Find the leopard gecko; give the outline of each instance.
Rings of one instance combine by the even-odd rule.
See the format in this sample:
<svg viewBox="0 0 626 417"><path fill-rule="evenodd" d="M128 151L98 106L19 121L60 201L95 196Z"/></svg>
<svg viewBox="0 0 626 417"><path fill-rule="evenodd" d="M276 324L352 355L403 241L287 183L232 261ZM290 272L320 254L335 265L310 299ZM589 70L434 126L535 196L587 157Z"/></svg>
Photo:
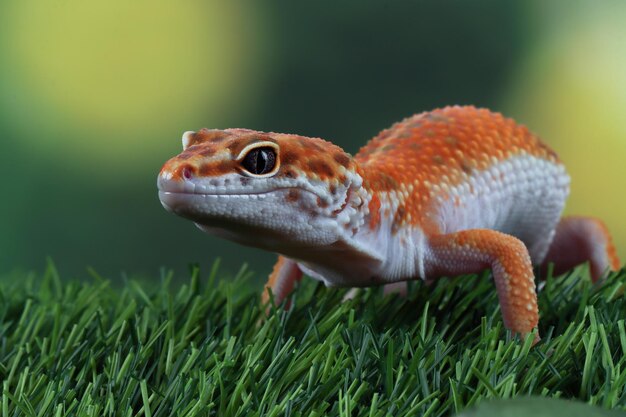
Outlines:
<svg viewBox="0 0 626 417"><path fill-rule="evenodd" d="M157 177L160 201L167 210L193 221L203 231L246 245L278 253L278 260L266 286L279 304L304 274L333 287L362 287L394 283L421 278L429 282L443 276L474 273L491 268L505 326L512 331L526 336L537 326L539 317L533 268L553 263L555 275L588 260L593 281L598 280L607 269L616 270L620 263L605 224L593 217L561 217L571 180L557 154L526 128L497 113L469 106L451 106L411 116L385 130L368 142L354 157L332 143L322 139L291 134L268 133L245 129L203 130L183 133L183 152L166 162Z"/></svg>

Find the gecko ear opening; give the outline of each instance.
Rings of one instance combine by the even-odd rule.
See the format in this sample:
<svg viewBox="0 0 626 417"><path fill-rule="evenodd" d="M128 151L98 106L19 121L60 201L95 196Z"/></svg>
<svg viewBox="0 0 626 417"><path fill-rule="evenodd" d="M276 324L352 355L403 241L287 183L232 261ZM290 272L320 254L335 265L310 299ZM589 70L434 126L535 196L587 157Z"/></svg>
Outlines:
<svg viewBox="0 0 626 417"><path fill-rule="evenodd" d="M182 138L182 142L183 150L185 150L189 147L193 140L195 135L195 131L187 131L183 133Z"/></svg>

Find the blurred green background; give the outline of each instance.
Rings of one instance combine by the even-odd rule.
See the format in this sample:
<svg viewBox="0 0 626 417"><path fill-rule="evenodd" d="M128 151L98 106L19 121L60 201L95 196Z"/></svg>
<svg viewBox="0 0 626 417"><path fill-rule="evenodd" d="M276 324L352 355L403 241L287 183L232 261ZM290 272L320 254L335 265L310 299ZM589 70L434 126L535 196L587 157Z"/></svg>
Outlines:
<svg viewBox="0 0 626 417"><path fill-rule="evenodd" d="M28 0L0 1L0 168L2 175L0 202L0 274L16 269L40 269L49 254L64 276L86 276L87 265L114 279L124 272L154 276L162 265L183 274L191 261L206 266L219 255L227 271L235 271L246 260L261 278L268 273L275 256L204 235L189 222L167 213L158 202L155 177L164 161L180 151L180 136L185 129L241 127L324 137L354 153L369 137L405 116L448 104L473 104L501 111L528 125L558 151L574 176L567 212L601 216L610 226L622 257L626 256L625 200L626 146L626 2L539 1L397 1L235 2L199 0Z"/></svg>

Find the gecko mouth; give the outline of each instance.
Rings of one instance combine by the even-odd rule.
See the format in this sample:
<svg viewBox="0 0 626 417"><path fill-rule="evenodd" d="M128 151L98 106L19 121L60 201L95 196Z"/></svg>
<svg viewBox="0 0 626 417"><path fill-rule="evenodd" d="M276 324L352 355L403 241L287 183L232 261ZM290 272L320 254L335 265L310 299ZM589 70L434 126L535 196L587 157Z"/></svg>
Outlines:
<svg viewBox="0 0 626 417"><path fill-rule="evenodd" d="M159 190L158 194L160 202L165 209L175 214L191 218L204 213L209 206L230 201L248 201L257 199L261 199L271 192L238 194L232 193L223 193L217 194L192 192L174 191L163 191Z"/></svg>
<svg viewBox="0 0 626 417"><path fill-rule="evenodd" d="M316 194L309 190L296 187L287 187L268 190L251 192L250 191L236 190L221 192L212 192L186 191L173 191L159 190L158 195L163 206L169 211L176 212L190 208L190 206L209 203L211 201L217 202L231 199L240 201L253 200L260 200L268 197L273 194L282 192L286 194L291 190L295 190L312 194L313 196L318 197Z"/></svg>
<svg viewBox="0 0 626 417"><path fill-rule="evenodd" d="M168 191L160 187L158 194L160 202L165 209L171 212L184 217L194 218L199 215L207 214L215 209L209 209L209 207L215 204L220 205L231 203L239 204L260 202L268 198L276 199L279 202L284 200L294 190L300 193L305 193L311 195L310 201L315 201L319 202L321 198L318 194L310 190L299 187L286 187L267 190L252 191L236 190L220 190L220 192L209 192L197 190L174 190ZM336 217L345 209L348 203L349 195L346 195L345 199L337 209L332 212L331 216ZM282 196L275 196L278 194L282 194Z"/></svg>
<svg viewBox="0 0 626 417"><path fill-rule="evenodd" d="M214 186L207 185L190 181L170 181L159 176L157 183L157 187L159 191L159 196L164 195L170 195L190 196L194 195L205 196L230 196L234 197L241 196L262 195L282 191L287 191L295 189L311 193L317 196L316 192L301 187L287 186L275 188L270 188L258 190L252 190L247 187L238 186L238 187L227 188L226 184Z"/></svg>
<svg viewBox="0 0 626 417"><path fill-rule="evenodd" d="M228 204L241 204L254 201L258 202L269 199L274 200L281 205L286 202L290 205L298 202L292 199L292 195L301 196L297 200L302 201L302 209L315 211L314 206L325 207L321 205L334 206L331 216L336 216L344 210L349 199L349 192L339 201L327 201L328 196L320 195L316 190L294 185L286 185L281 187L254 189L237 184L233 187L229 187L224 184L216 186L188 181L171 181L160 176L157 183L159 198L165 209L178 215L187 216L193 213L197 214L214 211L216 207L210 208L210 206Z"/></svg>
<svg viewBox="0 0 626 417"><path fill-rule="evenodd" d="M288 192L292 190L295 190L309 193L317 197L323 198L313 191L302 187L282 187L259 191L239 190L236 189L232 190L209 190L211 191L194 189L190 190L172 189L168 190L168 189L159 188L159 196L166 195L195 196L204 196L209 197L213 196L220 197L220 196L227 197L235 197L258 196L270 194L277 192Z"/></svg>
<svg viewBox="0 0 626 417"><path fill-rule="evenodd" d="M194 201L200 201L210 199L221 199L234 198L249 199L262 198L267 195L281 190L274 190L254 192L226 192L214 193L200 192L170 191L159 190L158 195L162 203L170 207L174 207L191 203Z"/></svg>
<svg viewBox="0 0 626 417"><path fill-rule="evenodd" d="M284 190L289 190L289 188L282 189L275 189L266 191L250 192L247 191L245 192L235 190L232 192L206 192L192 191L188 192L184 191L175 191L159 190L159 196L166 195L196 196L234 196L232 197L241 196L260 195L273 193L274 192Z"/></svg>

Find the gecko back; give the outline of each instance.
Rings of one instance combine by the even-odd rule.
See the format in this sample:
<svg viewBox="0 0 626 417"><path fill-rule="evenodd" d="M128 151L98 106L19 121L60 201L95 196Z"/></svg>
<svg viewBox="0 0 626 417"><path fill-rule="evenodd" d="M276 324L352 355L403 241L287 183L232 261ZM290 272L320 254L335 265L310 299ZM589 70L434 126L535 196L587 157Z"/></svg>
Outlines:
<svg viewBox="0 0 626 417"><path fill-rule="evenodd" d="M497 230L518 237L529 249L533 261L540 263L545 256L569 192L569 177L556 154L525 127L497 113L468 106L454 106L412 116L383 131L362 148L355 158L364 173L364 184L379 197L371 202L373 214L377 205L388 206L393 219L392 226L393 231L418 227L427 234L445 234L467 229L482 228ZM372 219L373 225L381 220L379 216Z"/></svg>

